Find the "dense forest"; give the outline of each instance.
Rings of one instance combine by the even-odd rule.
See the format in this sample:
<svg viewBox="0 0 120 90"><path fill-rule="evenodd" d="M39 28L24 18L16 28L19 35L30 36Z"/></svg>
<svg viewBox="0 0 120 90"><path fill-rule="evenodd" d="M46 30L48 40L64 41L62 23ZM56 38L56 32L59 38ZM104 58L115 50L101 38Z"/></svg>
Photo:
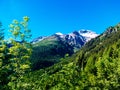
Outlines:
<svg viewBox="0 0 120 90"><path fill-rule="evenodd" d="M73 48L73 47L68 44L69 43L64 42L60 39L58 37L52 36L50 38L46 38L46 39L34 44L32 44L33 48L31 49L33 50L30 61L31 61L32 65L32 70L37 70L39 69L48 67L54 65L56 63L60 62L62 59L63 58L67 55L70 56L74 53Z"/></svg>
<svg viewBox="0 0 120 90"><path fill-rule="evenodd" d="M119 24L114 27L110 27L102 34L96 38L87 43L82 49L73 55L73 56L65 58L64 60L59 63L58 63L53 66L48 68L35 71L25 75L23 79L23 80L26 84L26 89L30 89L47 90L68 90L66 89L75 90L90 90L88 89L95 90L105 90L103 89L112 90L119 90L120 86L120 81L119 79L120 75L119 71L120 69L119 65L120 61L120 42L119 38L120 38Z"/></svg>
<svg viewBox="0 0 120 90"><path fill-rule="evenodd" d="M30 44L29 38L31 37L30 30L28 29L28 25L29 17L25 16L22 22L15 20L13 22L10 26L11 37L8 41L4 40L4 36L2 27L0 27L1 28L0 37L0 90L119 90L120 86L120 33L120 23L115 26L113 26L109 27L106 31L97 37L91 40L87 43L78 51L71 56L63 56L67 53L71 54L74 52L65 52L63 48L67 48L68 46L61 48L62 47L58 46L58 42L54 42L54 46L59 49L63 51L57 53L63 57L62 60L55 64L49 67L40 69L38 69L38 68L42 67L38 65L39 67L35 66L37 61L33 61L38 59L38 55L36 58L35 56L37 52L33 51L38 48L41 52L49 49L46 47L40 48L34 46ZM54 49L53 51L55 52L51 52L54 56L55 54L55 59L58 59ZM45 43L49 45L50 42L49 41ZM39 58L43 58L41 54ZM45 58L48 60L49 62L49 58ZM51 50L52 49L53 46L51 46ZM40 44L41 46L42 47L42 44Z"/></svg>

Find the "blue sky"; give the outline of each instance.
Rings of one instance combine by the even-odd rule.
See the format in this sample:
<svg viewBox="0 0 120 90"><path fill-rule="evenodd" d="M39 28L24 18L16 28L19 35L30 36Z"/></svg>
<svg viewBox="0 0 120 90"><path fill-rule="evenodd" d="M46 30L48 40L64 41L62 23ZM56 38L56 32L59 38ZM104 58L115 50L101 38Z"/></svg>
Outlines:
<svg viewBox="0 0 120 90"><path fill-rule="evenodd" d="M4 29L5 27L6 37L8 34L8 26L12 21L14 19L22 20L22 17L25 16L29 16L30 18L29 27L32 31L33 38L40 36L47 36L57 32L61 32L65 34L71 32L75 30L86 29L92 30L98 33L100 33L104 32L106 28L112 25L115 25L120 22L120 0L0 0L0 20L3 24Z"/></svg>

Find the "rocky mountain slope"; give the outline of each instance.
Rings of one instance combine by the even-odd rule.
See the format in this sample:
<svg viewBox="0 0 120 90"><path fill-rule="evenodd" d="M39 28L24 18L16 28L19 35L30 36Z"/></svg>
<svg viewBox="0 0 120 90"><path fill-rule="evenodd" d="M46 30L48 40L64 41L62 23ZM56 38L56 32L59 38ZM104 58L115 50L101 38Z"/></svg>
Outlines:
<svg viewBox="0 0 120 90"><path fill-rule="evenodd" d="M71 33L67 34L63 34L59 32L52 35L51 36L43 37L42 36L35 39L31 42L33 46L33 53L31 57L32 67L33 65L33 70L36 70L42 68L48 67L56 63L57 63L63 58L67 55L67 56L71 56L74 52L78 51L84 44L93 38L97 37L99 35L97 34L96 33L89 30L81 30L79 31L75 31Z"/></svg>
<svg viewBox="0 0 120 90"><path fill-rule="evenodd" d="M49 39L54 36L54 38L57 38L59 40L63 40L61 41L66 42L74 48L78 48L79 49L80 48L87 42L93 38L97 37L99 35L94 32L89 30L78 30L80 31L75 31L71 33L67 34L63 34L59 32L54 34L50 36L45 37L44 35L43 37L41 36L39 37L34 39L31 43L34 44L38 43L43 40Z"/></svg>

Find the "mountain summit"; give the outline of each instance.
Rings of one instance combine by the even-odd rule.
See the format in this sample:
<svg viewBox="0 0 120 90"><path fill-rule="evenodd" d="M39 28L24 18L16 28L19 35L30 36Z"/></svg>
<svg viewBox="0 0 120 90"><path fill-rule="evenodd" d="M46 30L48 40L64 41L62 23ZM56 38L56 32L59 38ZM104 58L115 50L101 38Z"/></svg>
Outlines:
<svg viewBox="0 0 120 90"><path fill-rule="evenodd" d="M89 30L78 30L80 31L75 31L67 35L66 34L65 40L75 48L81 48L81 46L82 46L87 42L93 38L97 37L99 35L94 32Z"/></svg>
<svg viewBox="0 0 120 90"><path fill-rule="evenodd" d="M90 30L82 30L84 29L78 31L74 31L71 33L67 34L63 34L60 32L58 32L50 36L46 37L41 37L43 36L34 39L32 42L34 44L46 39L50 39L52 37L59 39L57 40L63 40L61 41L66 42L70 45L75 48L79 48L78 49L82 47L80 46L82 46L87 42L93 38L97 37L99 35L94 32Z"/></svg>
<svg viewBox="0 0 120 90"><path fill-rule="evenodd" d="M94 32L90 30L81 30L79 31L78 31L80 35L83 35L81 36L85 37L86 41L88 41L92 39L93 38L97 37L99 35Z"/></svg>

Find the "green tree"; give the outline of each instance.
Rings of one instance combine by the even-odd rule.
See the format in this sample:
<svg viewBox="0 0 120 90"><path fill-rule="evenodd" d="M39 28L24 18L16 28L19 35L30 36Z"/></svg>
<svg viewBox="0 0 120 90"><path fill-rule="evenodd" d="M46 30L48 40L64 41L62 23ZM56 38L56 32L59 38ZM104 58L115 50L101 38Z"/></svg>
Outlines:
<svg viewBox="0 0 120 90"><path fill-rule="evenodd" d="M7 78L6 77L8 74L9 76L8 68L7 70L8 66L7 68L8 62L8 58L9 58L7 46L4 40L4 31L3 33L4 29L2 28L2 24L0 21L0 88L1 90L5 90L6 86L6 85L8 82Z"/></svg>
<svg viewBox="0 0 120 90"><path fill-rule="evenodd" d="M20 22L16 20L13 20L13 22L14 23L10 24L10 31L12 34L12 38L10 40L10 44L13 45L9 48L9 52L11 56L12 57L8 60L10 60L9 69L10 67L12 74L8 77L10 78L10 82L8 84L11 88L13 90L20 87L22 83L21 84L19 83L23 76L27 71L30 71L30 61L29 61L31 54L32 50L31 49L31 45L28 40L31 36L30 32L32 32L28 29L28 25L29 17L25 16L24 18L23 16L23 20L24 21Z"/></svg>
<svg viewBox="0 0 120 90"><path fill-rule="evenodd" d="M29 43L29 39L31 36L29 28L28 30L28 25L29 17L25 16L24 18L23 16L23 20L24 21L20 22L16 20L15 19L11 25L10 23L10 31L12 36L11 37L8 42L3 40L4 36L1 31L0 34L0 43L1 41L0 48L0 89L3 90L8 90L10 89L15 90L19 88L20 88L21 85L24 85L24 82L21 82L23 76L26 72L30 71L30 61L29 61L31 54L32 50L31 48L31 44Z"/></svg>
<svg viewBox="0 0 120 90"><path fill-rule="evenodd" d="M0 40L3 40L4 38L4 31L3 33L4 29L2 27L2 23L0 21Z"/></svg>

